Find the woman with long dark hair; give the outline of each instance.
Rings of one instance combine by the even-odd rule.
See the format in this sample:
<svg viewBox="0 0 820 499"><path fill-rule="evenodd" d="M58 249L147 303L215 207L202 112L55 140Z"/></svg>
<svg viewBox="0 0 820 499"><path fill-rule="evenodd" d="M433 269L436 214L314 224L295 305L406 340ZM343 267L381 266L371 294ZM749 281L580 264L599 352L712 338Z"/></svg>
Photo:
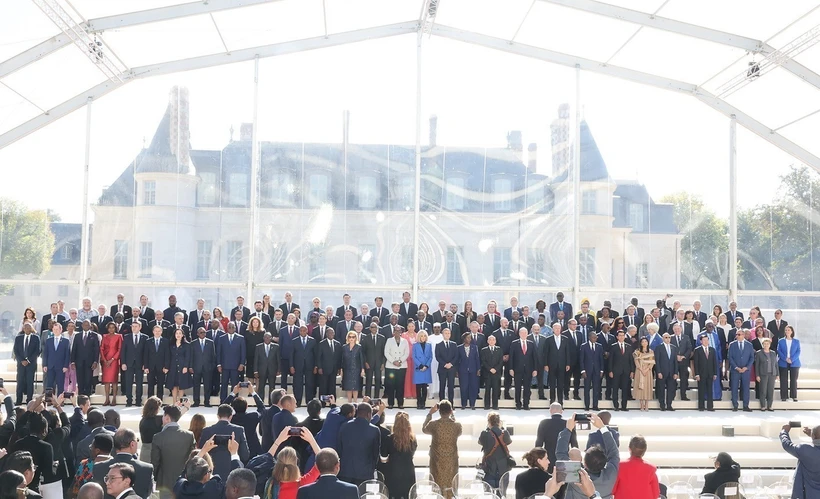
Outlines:
<svg viewBox="0 0 820 499"><path fill-rule="evenodd" d="M166 388L171 390L174 404L176 404L184 394L184 390L191 388L192 382L192 376L190 372L190 368L192 360L189 344L182 329L178 329L174 331L174 338L170 346L171 356L171 363L169 371L166 378Z"/></svg>
<svg viewBox="0 0 820 499"><path fill-rule="evenodd" d="M633 353L635 364L635 375L633 385L633 398L639 401L641 411L648 411L648 402L654 398L654 378L652 372L655 362L654 352L649 347L649 342L648 337L644 337L639 340L639 346Z"/></svg>
<svg viewBox="0 0 820 499"><path fill-rule="evenodd" d="M163 429L162 416L158 414L162 406L162 400L158 397L154 396L148 398L143 407L139 427L140 439L142 443L140 450L140 459L144 462L150 463L153 437Z"/></svg>
<svg viewBox="0 0 820 499"><path fill-rule="evenodd" d="M104 387L106 399L102 406L116 406L117 387L120 368L120 355L123 337L117 332L115 324L109 323L106 329L106 333L102 338L100 342L100 358L102 370L102 380ZM110 394L111 400L108 399Z"/></svg>

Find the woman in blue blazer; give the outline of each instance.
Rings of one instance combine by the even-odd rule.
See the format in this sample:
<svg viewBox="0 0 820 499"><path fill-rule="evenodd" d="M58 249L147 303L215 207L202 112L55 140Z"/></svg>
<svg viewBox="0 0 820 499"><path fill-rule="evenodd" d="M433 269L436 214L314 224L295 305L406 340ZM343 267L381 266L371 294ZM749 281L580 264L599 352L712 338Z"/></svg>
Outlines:
<svg viewBox="0 0 820 499"><path fill-rule="evenodd" d="M790 397L793 401L797 402L797 381L801 364L800 361L800 355L801 349L799 340L794 337L794 328L790 325L786 325L784 332L784 336L779 340L777 348L779 372L780 372L780 396L782 401L786 401Z"/></svg>
<svg viewBox="0 0 820 499"><path fill-rule="evenodd" d="M426 403L428 386L432 381L432 373L431 368L433 357L433 347L427 342L428 338L426 331L422 329L418 334L417 341L412 348L412 355L414 368L413 377L413 382L416 386L416 393L417 409L425 409Z"/></svg>

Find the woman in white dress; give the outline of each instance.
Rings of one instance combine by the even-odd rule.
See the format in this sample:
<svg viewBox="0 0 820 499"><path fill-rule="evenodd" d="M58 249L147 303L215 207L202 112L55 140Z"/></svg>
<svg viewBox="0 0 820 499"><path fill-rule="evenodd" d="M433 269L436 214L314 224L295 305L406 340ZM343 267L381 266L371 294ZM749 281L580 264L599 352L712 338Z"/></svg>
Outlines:
<svg viewBox="0 0 820 499"><path fill-rule="evenodd" d="M432 373L432 383L429 389L429 398L432 399L436 398L439 390L438 367L438 362L435 356L436 345L440 343L444 340L441 331L441 324L437 322L433 324L433 331L429 336L427 342L432 348L433 353L434 353L430 368Z"/></svg>

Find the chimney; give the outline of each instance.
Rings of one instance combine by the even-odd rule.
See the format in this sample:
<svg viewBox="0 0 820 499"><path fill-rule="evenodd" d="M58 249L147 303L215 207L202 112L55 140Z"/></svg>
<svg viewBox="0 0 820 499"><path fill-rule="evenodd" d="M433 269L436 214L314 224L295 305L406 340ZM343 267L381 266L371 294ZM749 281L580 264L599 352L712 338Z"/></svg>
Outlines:
<svg viewBox="0 0 820 499"><path fill-rule="evenodd" d="M530 143L528 146L528 173L533 174L537 173L537 143Z"/></svg>
<svg viewBox="0 0 820 499"><path fill-rule="evenodd" d="M437 115L431 115L429 119L429 144L431 148L436 147L437 145Z"/></svg>
<svg viewBox="0 0 820 499"><path fill-rule="evenodd" d="M240 136L239 141L253 141L253 123L241 123L240 128Z"/></svg>
<svg viewBox="0 0 820 499"><path fill-rule="evenodd" d="M514 130L507 133L508 149L512 151L518 159L519 161L523 161L523 149L522 132L519 130Z"/></svg>

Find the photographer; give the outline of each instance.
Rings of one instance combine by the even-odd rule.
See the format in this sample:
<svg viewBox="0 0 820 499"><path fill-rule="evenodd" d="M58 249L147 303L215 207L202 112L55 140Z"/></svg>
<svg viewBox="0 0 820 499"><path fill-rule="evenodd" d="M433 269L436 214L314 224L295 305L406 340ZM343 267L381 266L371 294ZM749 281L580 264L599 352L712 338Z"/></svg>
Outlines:
<svg viewBox="0 0 820 499"><path fill-rule="evenodd" d="M511 438L509 432L501 426L500 415L496 412L490 412L487 417L487 428L481 432L478 441L482 448L483 455L481 465L481 467L485 474L483 480L494 488L498 487L501 476L515 466L515 462L510 456L508 447L511 443Z"/></svg>
<svg viewBox="0 0 820 499"><path fill-rule="evenodd" d="M213 436L204 442L197 455L187 462L173 489L173 494L176 499L215 498L224 497L225 481L217 474L213 474L213 467L206 459L210 451L217 447ZM238 456L239 442L232 438L227 442L227 448L232 457L230 465L231 471L243 466Z"/></svg>
<svg viewBox="0 0 820 499"><path fill-rule="evenodd" d="M820 492L820 425L813 428L803 427L803 433L812 439L812 444L793 444L789 434L792 425L785 424L779 436L784 450L798 460L792 493L792 497L817 497Z"/></svg>
<svg viewBox="0 0 820 499"><path fill-rule="evenodd" d="M596 490L604 497L610 497L617 478L620 462L619 451L611 434L601 419L595 414L591 414L590 419L593 427L600 431L604 441L604 446L595 445L587 449L583 457L583 465ZM570 450L569 445L570 436L576 425L574 414L566 423L566 428L559 434L556 449L556 456L558 461L566 461L571 460L580 461L580 450L576 448ZM577 484L569 484L566 489L565 499L585 499L590 497L582 491Z"/></svg>

